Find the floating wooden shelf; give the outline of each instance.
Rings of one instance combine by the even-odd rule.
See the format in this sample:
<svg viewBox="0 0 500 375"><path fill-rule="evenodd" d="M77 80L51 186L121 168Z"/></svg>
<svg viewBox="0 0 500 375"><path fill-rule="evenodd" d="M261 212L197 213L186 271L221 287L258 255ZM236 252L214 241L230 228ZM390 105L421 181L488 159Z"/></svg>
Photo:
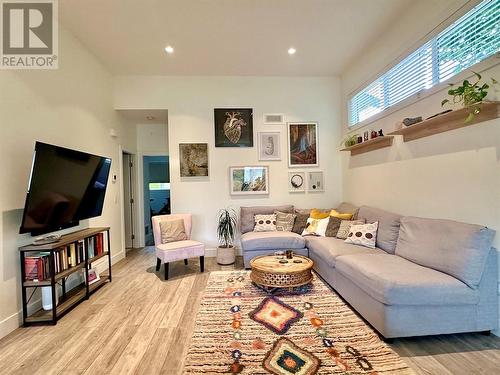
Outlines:
<svg viewBox="0 0 500 375"><path fill-rule="evenodd" d="M385 136L380 136L376 138L360 143L356 144L352 146L341 149L341 151L350 151L352 155L356 155L391 146L393 142L393 137L389 135Z"/></svg>
<svg viewBox="0 0 500 375"><path fill-rule="evenodd" d="M479 114L476 114L472 120L468 122L464 122L469 113L470 108L466 107L461 109L452 111L444 114L401 129L388 134L391 135L403 135L404 142L406 142L433 135L472 125L500 117L500 102L485 102L479 105L481 110Z"/></svg>

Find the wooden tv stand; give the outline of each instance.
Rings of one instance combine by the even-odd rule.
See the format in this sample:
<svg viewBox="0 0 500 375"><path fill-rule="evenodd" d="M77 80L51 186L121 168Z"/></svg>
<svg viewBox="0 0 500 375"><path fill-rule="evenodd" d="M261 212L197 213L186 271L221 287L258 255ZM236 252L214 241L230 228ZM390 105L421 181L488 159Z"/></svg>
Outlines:
<svg viewBox="0 0 500 375"><path fill-rule="evenodd" d="M23 313L23 326L38 324L50 324L55 325L59 319L87 298L106 283L112 281L111 268L111 255L109 227L95 227L81 230L63 235L59 241L52 243L40 245L31 244L19 248L21 268L21 282ZM42 280L26 280L25 259L30 256L37 256L37 254L46 256L48 263L48 277ZM38 287L50 287L52 298L52 310L46 310L42 308L28 316L28 304ZM79 261L75 264L57 272L56 262L63 248L70 246L77 247L83 243L83 255L78 257ZM101 279L89 285L89 270L93 262L108 256L108 270L99 275ZM79 270L84 270L84 282L66 292L66 278ZM102 250L100 254L93 256L89 255L89 247L94 243L96 236L103 233L101 246ZM56 289L60 282L62 294L56 304ZM28 298L28 289L30 293Z"/></svg>

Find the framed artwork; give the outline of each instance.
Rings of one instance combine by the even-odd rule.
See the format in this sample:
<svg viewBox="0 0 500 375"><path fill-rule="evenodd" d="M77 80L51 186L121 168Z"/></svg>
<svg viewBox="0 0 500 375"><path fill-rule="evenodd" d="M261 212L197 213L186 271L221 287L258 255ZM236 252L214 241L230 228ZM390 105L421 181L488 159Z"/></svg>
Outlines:
<svg viewBox="0 0 500 375"><path fill-rule="evenodd" d="M208 176L208 143L181 143L179 146L180 172L180 177L204 177Z"/></svg>
<svg viewBox="0 0 500 375"><path fill-rule="evenodd" d="M314 172L308 172L308 191L311 192L323 192L324 190L324 179L323 172L321 171L316 171Z"/></svg>
<svg viewBox="0 0 500 375"><path fill-rule="evenodd" d="M284 123L284 114L267 113L263 115L263 121L264 125L283 125Z"/></svg>
<svg viewBox="0 0 500 375"><path fill-rule="evenodd" d="M303 122L299 123L288 123L288 149L289 167L311 167L319 165L318 154L318 146L317 123L313 122Z"/></svg>
<svg viewBox="0 0 500 375"><path fill-rule="evenodd" d="M289 172L288 176L288 180L289 192L293 193L296 192L305 192L306 181L306 177L305 172Z"/></svg>
<svg viewBox="0 0 500 375"><path fill-rule="evenodd" d="M268 170L268 166L245 166L241 167L229 167L230 175L230 195L264 195L269 194Z"/></svg>
<svg viewBox="0 0 500 375"><path fill-rule="evenodd" d="M259 160L281 160L281 132L258 132L258 146Z"/></svg>
<svg viewBox="0 0 500 375"><path fill-rule="evenodd" d="M215 147L253 147L253 109L214 109L215 135Z"/></svg>

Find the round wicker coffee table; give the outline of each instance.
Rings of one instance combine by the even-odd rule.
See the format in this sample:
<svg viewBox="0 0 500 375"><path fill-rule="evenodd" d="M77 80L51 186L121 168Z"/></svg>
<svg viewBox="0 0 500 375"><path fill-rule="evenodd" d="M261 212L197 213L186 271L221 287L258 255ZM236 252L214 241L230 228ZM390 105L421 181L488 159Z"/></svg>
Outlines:
<svg viewBox="0 0 500 375"><path fill-rule="evenodd" d="M253 259L250 264L251 268L250 278L257 285L267 288L287 288L292 289L310 283L313 278L312 271L313 261L305 256L294 255L292 259L287 259L284 257L278 257L274 255L260 256Z"/></svg>

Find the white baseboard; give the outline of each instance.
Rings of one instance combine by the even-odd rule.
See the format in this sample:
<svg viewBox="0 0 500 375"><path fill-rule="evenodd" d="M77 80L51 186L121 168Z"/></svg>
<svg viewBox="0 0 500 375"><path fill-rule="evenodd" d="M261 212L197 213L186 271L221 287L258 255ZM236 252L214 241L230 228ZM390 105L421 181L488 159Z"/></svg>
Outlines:
<svg viewBox="0 0 500 375"><path fill-rule="evenodd" d="M205 248L205 257L216 257L217 255L217 248ZM241 249L238 247L236 247L235 250L237 256L243 255L242 254Z"/></svg>

